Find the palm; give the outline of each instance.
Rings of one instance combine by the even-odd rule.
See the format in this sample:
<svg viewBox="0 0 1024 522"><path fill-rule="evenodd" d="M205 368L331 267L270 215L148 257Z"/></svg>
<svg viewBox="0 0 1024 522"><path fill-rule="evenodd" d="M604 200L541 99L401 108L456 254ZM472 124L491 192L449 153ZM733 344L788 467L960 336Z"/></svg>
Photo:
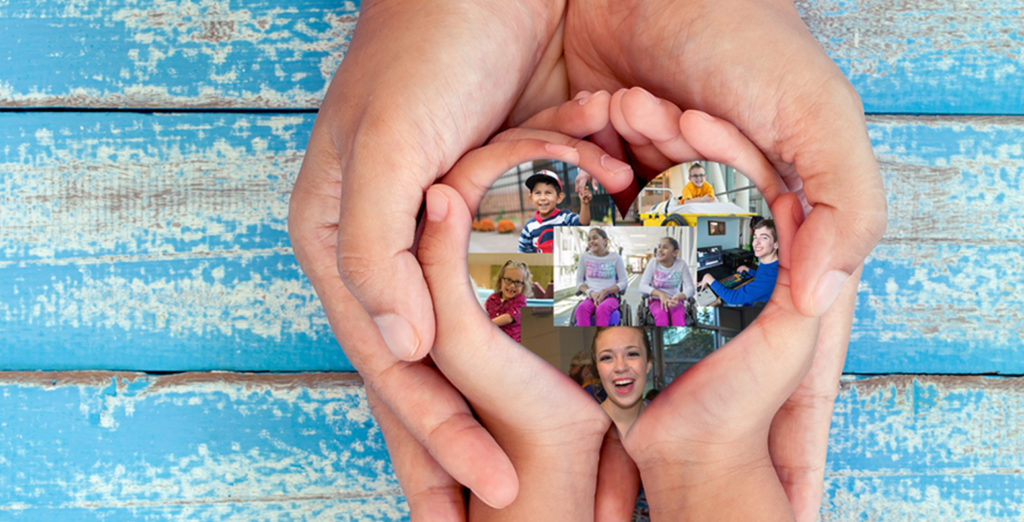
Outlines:
<svg viewBox="0 0 1024 522"><path fill-rule="evenodd" d="M614 2L610 0L579 0L568 4L564 50L571 89L613 89L639 85L685 109L698 109L731 122L754 143L793 190L803 189L810 213L793 246L800 254L794 265L794 301L803 314L820 315L831 303L843 282L854 272L882 234L886 218L884 194L867 135L859 97L806 28L790 2L750 2L745 0L676 2L669 0Z"/></svg>

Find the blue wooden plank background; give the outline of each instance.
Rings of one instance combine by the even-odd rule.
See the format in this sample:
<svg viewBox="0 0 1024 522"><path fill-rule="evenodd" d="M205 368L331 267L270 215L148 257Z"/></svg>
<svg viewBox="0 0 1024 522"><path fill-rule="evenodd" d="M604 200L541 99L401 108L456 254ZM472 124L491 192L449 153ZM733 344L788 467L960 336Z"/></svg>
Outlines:
<svg viewBox="0 0 1024 522"><path fill-rule="evenodd" d="M167 376L98 372L0 373L0 516L32 520L118 518L260 519L271 518L334 518L388 521L408 516L377 426L373 423L358 379L348 374L254 375L204 373ZM1019 520L1024 513L1024 432L1006 427L1024 413L1024 379L991 377L888 376L844 379L835 409L826 474L822 520Z"/></svg>
<svg viewBox="0 0 1024 522"><path fill-rule="evenodd" d="M0 62L7 68L0 83L0 107L102 107L316 108L347 46L358 15L358 2L330 0L303 0L284 3L262 0L146 1L83 0L71 3L12 0L0 4Z"/></svg>
<svg viewBox="0 0 1024 522"><path fill-rule="evenodd" d="M796 4L805 22L817 39L859 92L868 113L909 114L965 114L1024 115L1024 92L1019 87L1024 84L1024 8L1019 2L1002 0L961 3L931 1L893 2L881 0L796 0Z"/></svg>
<svg viewBox="0 0 1024 522"><path fill-rule="evenodd" d="M140 2L133 0L88 0L70 3L11 0L0 6L0 62L10 69L0 83L0 107L152 107L316 108L348 43L358 15L359 1L304 0L285 4L263 0L206 0L202 2ZM1024 13L1020 4L1011 0L990 0L966 6L941 2L892 3L881 0L797 0L797 6L809 28L860 92L868 113L1024 115L1024 94L1018 86L1024 84Z"/></svg>
<svg viewBox="0 0 1024 522"><path fill-rule="evenodd" d="M235 519L298 518L389 520L406 518L408 512L358 383L345 375L208 373L212 370L280 372L352 369L331 334L314 293L292 258L285 227L288 197L320 99L351 38L360 2L224 0L174 2L13 0L0 3L0 363L0 406L0 516L33 520L114 518ZM860 92L890 203L889 229L864 268L846 372L880 377L846 376L833 419L822 520L1024 520L1024 380L971 374L1024 375L1024 320L1020 293L1024 238L1022 175L1024 168L1024 7L1008 0L973 3L798 0L796 4L811 31ZM171 376L103 372L39 374L33 370L204 371ZM109 111L123 108L161 110L157 113Z"/></svg>
<svg viewBox="0 0 1024 522"><path fill-rule="evenodd" d="M256 519L313 517L388 521L405 517L408 511L389 463L384 442L366 404L360 380L350 374L310 374L281 376L204 373L158 377L136 374L93 372L65 372L50 374L0 374L0 519L16 515L23 519L42 520L167 518L182 519Z"/></svg>

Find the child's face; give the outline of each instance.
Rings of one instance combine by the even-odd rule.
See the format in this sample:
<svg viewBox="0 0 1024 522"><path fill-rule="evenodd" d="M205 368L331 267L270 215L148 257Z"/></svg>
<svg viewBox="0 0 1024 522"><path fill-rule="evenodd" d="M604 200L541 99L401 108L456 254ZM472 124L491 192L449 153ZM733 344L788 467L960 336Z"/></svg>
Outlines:
<svg viewBox="0 0 1024 522"><path fill-rule="evenodd" d="M607 330L601 333L595 346L595 357L600 378L609 400L619 407L625 409L632 407L641 400L647 377L652 365L648 359L643 345L642 332L637 329L628 327Z"/></svg>
<svg viewBox="0 0 1024 522"><path fill-rule="evenodd" d="M554 185L542 182L537 182L531 191L530 195L531 201L535 207L536 211L543 217L549 216L557 209L557 205L564 199L564 194L559 191Z"/></svg>
<svg viewBox="0 0 1024 522"><path fill-rule="evenodd" d="M603 237L596 231L590 231L588 238L588 245L591 252L597 254L602 254L606 252L608 240Z"/></svg>
<svg viewBox="0 0 1024 522"><path fill-rule="evenodd" d="M516 267L507 267L501 279L501 295L503 300L508 300L514 298L523 292L525 284L524 274L520 268Z"/></svg>
<svg viewBox="0 0 1024 522"><path fill-rule="evenodd" d="M670 261L674 262L676 255L676 250L670 242L666 239L662 239L659 243L657 250L657 260L665 262Z"/></svg>
<svg viewBox="0 0 1024 522"><path fill-rule="evenodd" d="M690 181L697 187L701 187L704 183L706 179L706 174L704 168L696 168L690 172Z"/></svg>
<svg viewBox="0 0 1024 522"><path fill-rule="evenodd" d="M752 244L753 250L755 255L760 258L776 253L778 248L778 243L773 237L770 229L766 227L755 229Z"/></svg>

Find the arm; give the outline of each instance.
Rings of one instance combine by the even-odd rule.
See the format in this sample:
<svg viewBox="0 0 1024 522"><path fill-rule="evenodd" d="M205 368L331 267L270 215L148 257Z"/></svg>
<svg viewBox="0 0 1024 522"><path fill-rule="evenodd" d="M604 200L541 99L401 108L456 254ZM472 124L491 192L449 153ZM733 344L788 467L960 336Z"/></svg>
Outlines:
<svg viewBox="0 0 1024 522"><path fill-rule="evenodd" d="M587 295L589 287L585 282L586 278L586 253L580 255L576 273L576 280L577 290Z"/></svg>
<svg viewBox="0 0 1024 522"><path fill-rule="evenodd" d="M527 226L525 226L529 224L528 220L522 229L518 243L518 252L523 253L536 253L536 249L532 243L530 236L527 230Z"/></svg>
<svg viewBox="0 0 1024 522"><path fill-rule="evenodd" d="M586 198L586 200L581 197L580 211L579 216L579 224L582 226L586 226L590 225L591 221L591 215L590 204L591 198Z"/></svg>
<svg viewBox="0 0 1024 522"><path fill-rule="evenodd" d="M526 297L522 294L518 294L512 301L505 303L499 303L494 312L500 312L499 315L492 317L492 322L499 326L503 326L514 323L520 322L522 308L526 303Z"/></svg>
<svg viewBox="0 0 1024 522"><path fill-rule="evenodd" d="M617 285L620 292L625 292L628 286L628 277L625 268L623 259L620 255L616 254L616 269Z"/></svg>
<svg viewBox="0 0 1024 522"><path fill-rule="evenodd" d="M510 324L514 322L514 320L510 314L506 313L499 315L492 318L493 323L498 326L504 326Z"/></svg>
<svg viewBox="0 0 1024 522"><path fill-rule="evenodd" d="M714 190L714 188L711 184L710 181L706 181L704 185L705 189L704 194L701 199L701 201L712 202L716 201Z"/></svg>
<svg viewBox="0 0 1024 522"><path fill-rule="evenodd" d="M652 259L647 265L641 277L638 288L639 292L644 295L652 295L656 289L651 285L652 280L657 261Z"/></svg>
<svg viewBox="0 0 1024 522"><path fill-rule="evenodd" d="M755 277L749 282L735 289L728 289L716 280L709 285L723 301L731 305L741 305L761 301L767 301L774 289L778 273L777 269L778 263L773 263L774 269L761 267L761 276Z"/></svg>
<svg viewBox="0 0 1024 522"><path fill-rule="evenodd" d="M685 299L694 296L696 292L695 285L687 263L680 259L681 268L682 272L681 299Z"/></svg>

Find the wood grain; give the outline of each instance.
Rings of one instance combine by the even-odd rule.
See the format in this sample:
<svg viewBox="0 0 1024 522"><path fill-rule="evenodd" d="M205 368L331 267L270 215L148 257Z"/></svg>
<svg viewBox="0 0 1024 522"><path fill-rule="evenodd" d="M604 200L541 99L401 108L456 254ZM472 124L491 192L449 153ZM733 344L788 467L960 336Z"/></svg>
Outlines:
<svg viewBox="0 0 1024 522"><path fill-rule="evenodd" d="M126 373L73 372L69 373L0 374L0 518L126 518L195 519L338 518L386 521L407 518L407 509L390 466L381 434L371 417L359 380L351 374L255 375L215 373L173 375L160 377Z"/></svg>
<svg viewBox="0 0 1024 522"><path fill-rule="evenodd" d="M359 1L305 0L284 5L264 0L217 0L137 3L123 0L89 0L69 4L14 0L0 5L0 62L10 69L0 79L0 107L181 108L316 109L349 43L358 15ZM1024 94L1018 86L1024 84L1024 11L1012 0L992 0L968 6L928 0L894 3L877 0L797 0L796 5L811 32L859 91L868 113L1023 115Z"/></svg>
<svg viewBox="0 0 1024 522"><path fill-rule="evenodd" d="M1024 94L1019 87L1024 81L1024 35L1019 31L1024 25L1024 10L1019 2L999 0L967 3L913 0L894 3L882 0L796 0L796 6L811 32L859 92L867 113L1024 115Z"/></svg>
<svg viewBox="0 0 1024 522"><path fill-rule="evenodd" d="M74 372L66 373L2 373L0 381L0 513L34 519L46 517L265 518L342 518L364 520L402 520L408 516L378 430L369 413L358 378L351 374L254 375L226 373L155 376L128 373ZM832 422L822 520L1018 520L1024 509L1021 485L1024 468L1024 434L1018 423L1024 412L1024 379L991 377L891 376L871 378L847 378L842 385Z"/></svg>
<svg viewBox="0 0 1024 522"><path fill-rule="evenodd" d="M165 257L172 254L207 255L220 252L255 251L278 251L289 248L286 223L289 197L312 125L313 115L291 114L149 114L89 112L54 113L11 113L0 113L0 248L3 265L26 260L75 260L108 256L110 260Z"/></svg>
<svg viewBox="0 0 1024 522"><path fill-rule="evenodd" d="M836 407L831 429L822 520L1020 520L1024 511L1024 435L1020 420L1024 414L1024 378L923 376L888 376L865 379L851 379L844 382Z"/></svg>
<svg viewBox="0 0 1024 522"><path fill-rule="evenodd" d="M0 268L0 370L203 371L174 375L98 372L0 373L0 517L36 520L113 519L310 519L405 520L409 513L357 378L344 374L236 374L208 370L298 371L352 369L331 334L319 302L291 255L286 226L289 195L320 100L350 41L361 2L234 0L41 2L13 0L0 3ZM1024 17L1020 3L1004 0L968 4L925 1L796 0L810 31L861 94L890 204L889 230L865 265L846 371L882 377L844 377L832 425L822 512L822 520L1021 520L1024 516L1024 378L921 374L1024 374L1024 304L1020 295L1024 237L1022 174L1024 162ZM147 114L121 109L206 110L211 112Z"/></svg>
<svg viewBox="0 0 1024 522"><path fill-rule="evenodd" d="M233 108L246 109L317 108L350 40L360 3L348 1L304 0L284 4L267 0L136 1L86 0L71 3L15 0L0 4L0 61L6 68L0 79L0 107L155 108Z"/></svg>
<svg viewBox="0 0 1024 522"><path fill-rule="evenodd" d="M1000 373L1016 375L1024 374L1024 304L1017 290L1023 281L1019 268L1024 252L1024 192L1020 182L1024 172L1023 119L1015 117L877 117L869 117L869 133L881 168L889 205L889 223L883 240L868 258L862 280L846 369L850 373Z"/></svg>

